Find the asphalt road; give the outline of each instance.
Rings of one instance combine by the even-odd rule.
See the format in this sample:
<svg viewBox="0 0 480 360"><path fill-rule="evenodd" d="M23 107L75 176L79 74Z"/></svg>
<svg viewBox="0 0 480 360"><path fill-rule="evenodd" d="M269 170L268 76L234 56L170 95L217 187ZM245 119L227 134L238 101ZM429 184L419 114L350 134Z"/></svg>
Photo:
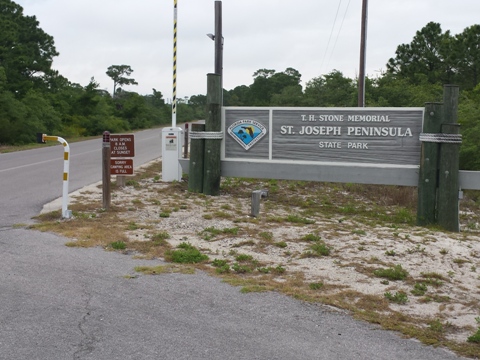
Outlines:
<svg viewBox="0 0 480 360"><path fill-rule="evenodd" d="M67 239L51 234L17 228L14 224L32 222L31 217L37 214L45 203L62 195L63 148L55 147L0 155L0 305L0 359L56 360L75 359L306 359L363 359L367 360L402 359L460 359L448 351L425 346L416 341L401 338L398 334L381 330L373 325L354 320L347 314L323 306L304 303L276 293L241 294L238 289L200 272L194 275L177 274L131 278L135 266L160 264L160 261L137 260L132 257L102 250L69 248L64 245ZM101 140L71 144L71 191L101 180ZM138 133L135 138L136 148L135 166L160 156L160 130Z"/></svg>
<svg viewBox="0 0 480 360"><path fill-rule="evenodd" d="M37 215L42 208L44 204L62 196L63 183L64 149L60 143L56 142L57 146L46 146L42 148L12 153L0 154L0 193L2 204L0 211L0 228L11 225L30 221L31 217ZM100 181L102 177L102 139L83 141L70 144L70 165L69 192L74 191L86 185ZM161 156L161 130L155 129L135 133L135 151L134 166L138 166Z"/></svg>

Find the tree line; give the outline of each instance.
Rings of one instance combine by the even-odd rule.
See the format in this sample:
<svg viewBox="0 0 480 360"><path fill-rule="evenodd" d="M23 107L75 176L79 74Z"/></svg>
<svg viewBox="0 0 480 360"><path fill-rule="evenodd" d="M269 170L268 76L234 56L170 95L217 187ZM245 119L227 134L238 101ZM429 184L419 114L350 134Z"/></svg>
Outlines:
<svg viewBox="0 0 480 360"><path fill-rule="evenodd" d="M34 142L36 131L70 137L99 135L106 130L116 133L152 127L171 123L171 106L166 104L160 91L153 89L151 94L143 95L130 91L125 91L121 86L138 84L131 76L134 70L127 65L111 65L106 72L113 82L113 94L99 88L99 84L92 77L86 86L73 83L52 68L53 58L59 55L55 48L54 39L40 28L36 17L23 15L23 7L10 0L0 0L0 144L21 144ZM387 61L385 71L375 77L367 77L365 90L366 106L385 107L422 107L427 102L442 101L444 83L460 85L459 120L463 137L461 148L461 169L480 170L480 87L479 83L480 57L480 24L467 27L461 34L453 35L448 31L443 31L438 23L430 22L415 34L411 43L398 45L395 56ZM253 73L253 82L249 85L240 85L230 90L223 90L224 106L254 106L355 107L358 99L357 80L346 77L338 70L313 78L302 85L301 73L293 67L279 72L272 69L260 69ZM177 123L205 118L206 96L200 94L177 100Z"/></svg>

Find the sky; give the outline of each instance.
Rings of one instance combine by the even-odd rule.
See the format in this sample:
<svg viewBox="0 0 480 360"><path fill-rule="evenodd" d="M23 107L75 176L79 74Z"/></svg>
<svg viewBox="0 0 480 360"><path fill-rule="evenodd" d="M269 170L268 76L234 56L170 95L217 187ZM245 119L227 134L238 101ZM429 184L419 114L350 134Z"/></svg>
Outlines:
<svg viewBox="0 0 480 360"><path fill-rule="evenodd" d="M131 76L139 85L125 86L125 90L145 95L153 93L153 88L161 92L165 100L171 101L173 93L173 42L174 0L13 0L23 7L25 15L35 15L41 29L54 38L56 48L60 55L54 59L53 68L72 82L86 87L92 76L102 89L113 91L113 81L105 74L110 65L129 65L133 70ZM260 69L269 69L281 72L288 68L299 70L304 88L310 80L337 70L353 80L359 72L362 0L222 0L222 22L224 42L223 61L223 87L228 90L253 83L253 74ZM417 32L432 21L440 23L443 31L459 34L467 27L479 24L480 0L368 0L366 75L374 78L386 70L386 63L394 56L398 45L410 43ZM214 42L205 35L215 32L215 0L177 0L177 98L183 98L206 93L208 73L214 73Z"/></svg>

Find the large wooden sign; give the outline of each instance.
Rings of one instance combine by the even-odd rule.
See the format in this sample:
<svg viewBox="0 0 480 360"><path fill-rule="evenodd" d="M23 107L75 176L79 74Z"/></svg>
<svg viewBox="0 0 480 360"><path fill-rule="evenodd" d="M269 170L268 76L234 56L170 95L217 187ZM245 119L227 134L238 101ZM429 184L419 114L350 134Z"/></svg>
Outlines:
<svg viewBox="0 0 480 360"><path fill-rule="evenodd" d="M419 165L421 144L419 137L421 132L424 108L232 108L226 107L224 111L225 140L224 145L224 159L244 159L266 161L311 162L400 165Z"/></svg>
<svg viewBox="0 0 480 360"><path fill-rule="evenodd" d="M135 155L134 138L133 134L124 135L112 134L110 136L110 141L111 157L134 157Z"/></svg>

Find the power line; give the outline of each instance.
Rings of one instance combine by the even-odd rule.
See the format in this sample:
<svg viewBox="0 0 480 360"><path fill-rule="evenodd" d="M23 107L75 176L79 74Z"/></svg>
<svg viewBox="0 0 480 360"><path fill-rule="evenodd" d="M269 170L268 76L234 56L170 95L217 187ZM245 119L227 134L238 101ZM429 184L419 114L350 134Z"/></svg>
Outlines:
<svg viewBox="0 0 480 360"><path fill-rule="evenodd" d="M324 67L323 66L328 50L330 43L334 30L337 19L341 5L342 1L343 0L339 0L339 5L338 5L335 17L332 28L330 34L326 49L321 63L320 70Z"/></svg>
<svg viewBox="0 0 480 360"><path fill-rule="evenodd" d="M331 60L339 37L348 11L351 0L349 0L349 1L345 10L341 24L336 37L334 45L331 52L329 60L327 64L327 68L329 65Z"/></svg>

